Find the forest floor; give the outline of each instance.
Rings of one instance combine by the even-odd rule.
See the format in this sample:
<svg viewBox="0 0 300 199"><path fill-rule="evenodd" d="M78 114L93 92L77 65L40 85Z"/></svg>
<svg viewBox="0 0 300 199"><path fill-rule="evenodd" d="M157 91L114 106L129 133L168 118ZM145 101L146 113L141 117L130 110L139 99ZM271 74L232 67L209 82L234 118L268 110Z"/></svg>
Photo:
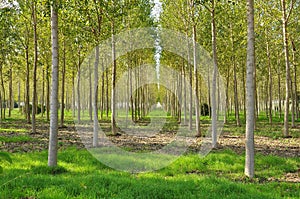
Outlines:
<svg viewBox="0 0 300 199"><path fill-rule="evenodd" d="M0 134L0 151L3 151L11 153L18 153L37 152L47 150L48 146L49 126L47 122L40 120L37 126L37 132L34 134L31 133L31 124L26 124L24 120L8 120L1 123ZM255 133L255 152L265 156L270 155L286 158L300 158L300 125L299 125L291 130L291 137L285 139L281 134L280 123L271 125L273 126L260 122ZM162 148L172 141L177 131L171 128L151 136L139 136L129 135L122 133L118 136L108 136L111 141L118 146L129 151L137 152L142 151L142 152L155 151ZM244 126L237 127L232 123L230 123L225 125L218 141L218 147L213 151L220 151L228 149L233 151L238 154L242 155L245 151L244 144ZM80 136L74 124L71 122L64 127L59 129L59 149L62 150L71 147L82 149L89 146L88 144L84 145ZM279 178L269 178L264 180L271 181L279 181L300 183L300 165L298 165L298 172L290 172ZM202 137L194 140L194 141L188 149L187 153L191 152L195 153L199 150ZM109 134L110 130L110 125L108 121L101 121L100 125L105 133Z"/></svg>

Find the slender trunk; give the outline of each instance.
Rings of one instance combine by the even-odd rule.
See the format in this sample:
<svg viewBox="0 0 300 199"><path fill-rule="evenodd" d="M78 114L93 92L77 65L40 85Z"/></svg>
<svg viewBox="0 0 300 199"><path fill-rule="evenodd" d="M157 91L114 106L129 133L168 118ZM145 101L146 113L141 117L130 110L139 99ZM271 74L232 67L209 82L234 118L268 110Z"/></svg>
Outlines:
<svg viewBox="0 0 300 199"><path fill-rule="evenodd" d="M20 107L21 99L21 93L20 95L21 90L20 79L18 79L18 108L20 113L21 111L21 105Z"/></svg>
<svg viewBox="0 0 300 199"><path fill-rule="evenodd" d="M278 69L278 73L277 71L278 79L278 98L279 118L282 118L282 110L281 95L281 76L280 74L281 72L279 60L277 61Z"/></svg>
<svg viewBox="0 0 300 199"><path fill-rule="evenodd" d="M254 107L255 109L254 86L254 81L255 59L255 46L254 23L254 0L247 0L247 12L248 30L248 34L247 57L247 83L246 87L247 97L247 105L246 128L246 146L245 169L245 175L252 179L254 176L254 128L255 112Z"/></svg>
<svg viewBox="0 0 300 199"><path fill-rule="evenodd" d="M200 115L199 111L200 111L199 105L199 101L198 96L199 98L198 81L198 71L197 54L197 50L196 39L197 41L196 34L196 25L194 25L193 28L193 46L194 68L194 72L195 90L195 102L196 122L196 134L199 138L201 136L200 121Z"/></svg>
<svg viewBox="0 0 300 199"><path fill-rule="evenodd" d="M49 75L50 77L49 70L49 65L47 65L46 74L47 85L47 89L46 104L46 118L48 122L50 119L50 79Z"/></svg>
<svg viewBox="0 0 300 199"><path fill-rule="evenodd" d="M101 81L102 79L101 87L102 85L101 92L101 120L103 119L104 103L104 92L105 86L104 71L105 73L104 68L104 57L102 60L102 74Z"/></svg>
<svg viewBox="0 0 300 199"><path fill-rule="evenodd" d="M296 55L296 51L297 53L296 47L293 40L292 39L293 52L293 56L294 72L294 93L295 109L296 118L298 121L299 117L299 106L297 92L297 68Z"/></svg>
<svg viewBox="0 0 300 199"><path fill-rule="evenodd" d="M98 143L98 132L99 128L98 115L98 106L97 108L98 100L98 88L99 84L98 83L99 79L98 75L99 57L99 47L97 44L96 49L95 55L94 72L94 90L93 107L94 117L93 134L93 147L97 147ZM92 98L92 96L89 97Z"/></svg>
<svg viewBox="0 0 300 199"><path fill-rule="evenodd" d="M115 91L116 77L116 67L117 67L115 46L114 33L114 22L112 22L112 60L113 64L112 71L112 78L111 101L111 118L112 134L115 135L117 134L117 130L115 118L116 106L115 107L116 95Z"/></svg>
<svg viewBox="0 0 300 199"><path fill-rule="evenodd" d="M187 40L188 42L188 49L187 47L188 51L187 58L188 62L189 74L190 87L189 96L190 94L189 98L190 102L189 100L189 130L192 130L193 126L193 97L192 92L193 94L192 87L193 84L192 79L193 79L192 76L192 68L190 64L189 65L190 59L190 44L188 39ZM188 38L188 34L187 32L186 37Z"/></svg>
<svg viewBox="0 0 300 199"><path fill-rule="evenodd" d="M58 41L58 16L57 12L56 1L54 1L51 7L51 29L52 51L52 80L51 101L51 109L50 130L49 143L48 162L48 166L52 167L57 166L57 149L58 137L57 139L58 131L58 89L59 75L58 71L59 57L58 48L59 50Z"/></svg>
<svg viewBox="0 0 300 199"><path fill-rule="evenodd" d="M297 98L297 72L296 57L296 48L293 40L292 39L292 43L293 51L292 49L293 65L294 73L293 75L294 81L295 82L291 83L291 89L293 94L292 105L292 127L294 128L296 127L295 120L298 119L298 114L297 107L298 109L297 103L298 105Z"/></svg>
<svg viewBox="0 0 300 199"><path fill-rule="evenodd" d="M90 63L90 59L89 61L89 66L88 68L89 72L88 70L89 76L89 97L88 101L89 105L88 104L89 112L89 119L91 123L93 120L93 97L92 92L93 94L92 87L92 76L91 78L92 73ZM99 56L98 54L98 58L96 56L97 65L97 73L98 71L99 61ZM97 90L98 88L98 81L97 83ZM98 89L97 91L97 95L98 95ZM96 96L94 97L98 97L99 96ZM98 111L97 114L98 116ZM98 77L98 73L97 74ZM95 83L94 85L96 85ZM99 80L99 77L98 78ZM97 105L96 106L97 108Z"/></svg>
<svg viewBox="0 0 300 199"><path fill-rule="evenodd" d="M30 76L29 59L29 50L27 45L25 49L26 63L26 98L25 107L27 123L28 123L32 122L30 120L30 99L29 95L30 87Z"/></svg>
<svg viewBox="0 0 300 199"><path fill-rule="evenodd" d="M36 6L34 0L32 3L32 15L33 21L34 39L34 59L33 78L33 89L32 108L32 133L35 134L36 132L36 121L37 99L37 73L38 55L38 47L37 28L37 23L36 10Z"/></svg>
<svg viewBox="0 0 300 199"><path fill-rule="evenodd" d="M286 2L285 0L281 0L282 6L282 19L283 25L282 27L283 33L284 51L285 55L286 73L286 91L285 104L284 123L284 136L287 137L289 136L289 111L290 93L290 80L291 82L290 74L290 70L289 51L288 38L287 27L288 23L287 19L286 6Z"/></svg>
<svg viewBox="0 0 300 199"><path fill-rule="evenodd" d="M5 90L3 78L3 67L1 64L0 69L0 74L1 84L2 94L1 98L2 96L1 105L1 119L4 120L5 118L5 110L6 106L5 101L6 100L5 97Z"/></svg>
<svg viewBox="0 0 300 199"><path fill-rule="evenodd" d="M231 42L233 55L232 56L232 61L234 68L234 99L235 109L235 113L236 125L239 126L240 126L239 108L238 100L238 96L237 79L237 66L235 54L234 39L233 33L233 29L232 24L230 24L231 28Z"/></svg>
<svg viewBox="0 0 300 199"><path fill-rule="evenodd" d="M109 85L108 70L106 70L106 86L107 84L106 89L106 117L108 120L109 116L109 87L108 83Z"/></svg>
<svg viewBox="0 0 300 199"><path fill-rule="evenodd" d="M225 108L224 123L225 124L227 123L229 111L229 84L230 72L229 65L227 66L227 70L226 85L226 95L225 104L226 102Z"/></svg>
<svg viewBox="0 0 300 199"><path fill-rule="evenodd" d="M63 46L63 55L62 72L62 77L61 94L61 111L60 126L63 127L64 127L64 120L65 104L65 84L66 68L66 51L65 47L66 43L64 39Z"/></svg>
<svg viewBox="0 0 300 199"><path fill-rule="evenodd" d="M44 113L45 109L44 107L45 89L45 72L43 67L42 72L42 89L41 104L41 114L42 118L44 117Z"/></svg>
<svg viewBox="0 0 300 199"><path fill-rule="evenodd" d="M268 38L267 36L267 41L266 45L267 49L268 65L268 73L269 81L268 79L269 83L269 110L268 108L269 116L269 122L272 126L272 83L273 85L272 76L271 60L269 46Z"/></svg>
<svg viewBox="0 0 300 199"><path fill-rule="evenodd" d="M77 122L80 123L81 121L81 99L80 88L81 72L80 54L80 50L79 48L78 55L78 62L77 77Z"/></svg>
<svg viewBox="0 0 300 199"><path fill-rule="evenodd" d="M212 21L211 23L212 27L212 40L213 58L214 66L213 70L212 85L212 147L215 148L217 147L217 109L216 111L217 105L216 95L217 87L216 83L217 79L217 68L218 64L217 59L217 42L216 33L215 14L215 1L213 0L211 1L212 5L212 9L211 13Z"/></svg>
<svg viewBox="0 0 300 199"><path fill-rule="evenodd" d="M74 119L76 115L75 112L76 114L76 102L75 97L76 99L75 83L75 69L73 69L72 72L72 115Z"/></svg>
<svg viewBox="0 0 300 199"><path fill-rule="evenodd" d="M12 67L11 65L9 72L9 117L11 117L11 111L12 111L14 107L13 96L13 84L12 77L13 79L12 71Z"/></svg>
<svg viewBox="0 0 300 199"><path fill-rule="evenodd" d="M183 80L184 86L184 100L183 98L184 102L184 125L187 125L187 97L186 88L187 90L186 85L186 72L184 63L183 64L182 68L183 74L183 78L184 82ZM183 61L184 62L184 59Z"/></svg>

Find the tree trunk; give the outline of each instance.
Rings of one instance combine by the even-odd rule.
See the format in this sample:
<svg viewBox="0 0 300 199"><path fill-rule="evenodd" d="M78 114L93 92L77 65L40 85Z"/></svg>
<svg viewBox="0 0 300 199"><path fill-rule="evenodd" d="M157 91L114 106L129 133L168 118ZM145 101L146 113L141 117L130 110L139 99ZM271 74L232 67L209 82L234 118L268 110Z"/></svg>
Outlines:
<svg viewBox="0 0 300 199"><path fill-rule="evenodd" d="M270 52L268 38L268 36L267 37L267 41L266 45L268 61L268 73L269 81L268 79L269 85L269 89L268 87L269 93L269 100L268 98L269 103L268 112L269 118L269 122L272 126L272 85L273 87L272 74L271 61ZM266 35L268 35L268 34L266 30Z"/></svg>
<svg viewBox="0 0 300 199"><path fill-rule="evenodd" d="M9 117L11 117L11 111L12 111L14 107L13 94L13 84L12 77L13 79L12 71L12 67L11 65L9 72Z"/></svg>
<svg viewBox="0 0 300 199"><path fill-rule="evenodd" d="M61 112L60 125L63 129L64 125L64 120L65 104L65 85L66 69L66 51L65 46L66 44L64 39L63 46L63 57L62 72L62 76L61 93Z"/></svg>
<svg viewBox="0 0 300 199"><path fill-rule="evenodd" d="M36 132L36 121L37 99L37 73L38 55L38 47L37 28L37 23L36 10L36 6L34 1L32 1L32 15L33 21L34 39L34 59L33 78L33 86L32 109L32 133L35 134Z"/></svg>
<svg viewBox="0 0 300 199"><path fill-rule="evenodd" d="M231 28L231 37L232 53L233 53L232 57L232 61L234 68L234 97L235 113L236 125L239 126L240 126L239 108L238 100L238 96L237 79L237 66L235 54L234 39L233 33L233 29L232 24L230 24Z"/></svg>
<svg viewBox="0 0 300 199"><path fill-rule="evenodd" d="M27 123L28 123L32 122L30 120L30 99L29 95L30 89L30 76L29 59L29 50L27 45L25 49L26 63L26 98L25 107Z"/></svg>
<svg viewBox="0 0 300 199"><path fill-rule="evenodd" d="M197 42L196 33L196 25L193 25L193 50L194 72L195 90L195 102L196 124L196 134L199 138L201 136L200 121L200 115L199 111L200 111L199 105L199 101L198 96L199 98L198 81L198 71L197 54L198 53L197 51L196 40Z"/></svg>
<svg viewBox="0 0 300 199"><path fill-rule="evenodd" d="M217 58L217 42L216 33L215 14L215 1L213 0L211 1L212 5L212 9L211 13L212 21L211 23L212 27L212 40L213 58L214 66L213 70L212 89L212 131L212 147L215 148L217 147L217 109L216 111L217 105L216 94L217 88L216 90L217 84L216 86L217 76L217 69L218 65Z"/></svg>
<svg viewBox="0 0 300 199"><path fill-rule="evenodd" d="M49 144L48 161L48 166L52 167L57 166L57 151L58 137L57 139L58 131L58 91L59 75L58 71L59 65L59 56L58 49L59 51L58 40L58 23L57 2L54 0L52 5L51 8L51 30L52 52L52 80L51 101L51 107L50 128Z"/></svg>
<svg viewBox="0 0 300 199"><path fill-rule="evenodd" d="M245 175L252 179L254 176L254 127L255 113L254 81L255 59L255 46L254 23L254 0L247 0L247 14L248 30L248 34L247 57L247 77L246 86L247 98L246 133L246 147L245 168Z"/></svg>
<svg viewBox="0 0 300 199"><path fill-rule="evenodd" d="M46 104L46 118L48 122L50 119L50 84L49 65L47 64L46 74L47 88Z"/></svg>
<svg viewBox="0 0 300 199"><path fill-rule="evenodd" d="M92 92L93 94L92 87L92 76L91 78L92 73L90 63L90 59L88 65L89 81L89 96L88 100L89 106L88 104L89 114L89 119L91 123L93 120L93 97ZM97 71L98 72L99 61L99 55L98 54L98 58L96 56L96 58L98 63L97 64ZM97 89L98 89L98 81L97 83ZM98 94L98 90L97 90L97 94ZM98 111L97 114L98 116ZM97 105L96 106L97 108ZM99 73L96 74L99 75L97 74Z"/></svg>
<svg viewBox="0 0 300 199"><path fill-rule="evenodd" d="M288 23L287 19L286 6L286 2L285 0L281 0L282 6L282 19L283 27L282 25L283 34L284 50L285 56L286 74L286 89L285 104L284 123L284 136L287 137L289 136L289 110L290 92L290 80L291 82L290 74L290 70L289 51L288 38L287 27Z"/></svg>
<svg viewBox="0 0 300 199"><path fill-rule="evenodd" d="M77 122L80 123L81 123L81 99L80 88L81 72L80 54L80 48L78 51L78 61L77 76L77 92L76 90L77 94Z"/></svg>
<svg viewBox="0 0 300 199"><path fill-rule="evenodd" d="M296 47L294 42L292 39L293 52L293 56L294 72L294 93L295 109L296 118L298 121L299 117L299 105L298 101L297 88L297 70L296 53L297 52Z"/></svg>
<svg viewBox="0 0 300 199"><path fill-rule="evenodd" d="M116 107L115 103L116 99L115 87L116 81L116 69L117 65L116 58L115 44L114 35L114 22L112 22L112 60L113 64L112 71L112 78L111 101L111 118L112 134L115 135L117 134L117 130L115 118Z"/></svg>
<svg viewBox="0 0 300 199"><path fill-rule="evenodd" d="M94 118L93 137L93 147L97 147L98 143L98 132L99 128L98 115L98 106L97 108L98 100L98 83L99 79L98 75L99 57L99 47L97 44L96 49L95 55L94 72L94 94L93 103ZM92 96L89 97L92 98Z"/></svg>

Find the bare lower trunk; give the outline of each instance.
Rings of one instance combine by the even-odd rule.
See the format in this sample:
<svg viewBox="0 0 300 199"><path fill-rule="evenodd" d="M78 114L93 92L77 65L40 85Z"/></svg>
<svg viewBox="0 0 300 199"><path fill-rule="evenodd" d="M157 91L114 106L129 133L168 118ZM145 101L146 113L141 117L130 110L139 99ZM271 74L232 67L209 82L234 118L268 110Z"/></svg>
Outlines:
<svg viewBox="0 0 300 199"><path fill-rule="evenodd" d="M63 127L64 127L64 120L65 104L65 84L66 68L66 56L65 41L63 43L64 47L63 45L63 56L62 73L62 77L61 94L61 111L60 126Z"/></svg>
<svg viewBox="0 0 300 199"><path fill-rule="evenodd" d="M247 0L247 9L248 31L248 35L247 58L247 79L246 84L247 100L247 105L246 128L246 146L245 169L245 175L252 179L254 176L254 127L255 113L254 106L255 108L254 93L254 81L255 59L255 52L254 19L254 0Z"/></svg>
<svg viewBox="0 0 300 199"><path fill-rule="evenodd" d="M194 72L195 90L195 102L196 124L196 134L199 138L201 136L200 121L200 114L199 101L198 96L199 98L198 81L198 69L197 56L196 35L196 25L194 25L193 28L193 48L194 66Z"/></svg>
<svg viewBox="0 0 300 199"><path fill-rule="evenodd" d="M52 51L52 80L51 101L51 107L50 128L49 144L48 161L48 166L52 167L57 166L57 149L58 137L57 139L58 131L58 85L59 79L58 66L59 62L58 57L59 57L58 50L59 49L58 42L58 16L57 12L56 1L54 1L52 6L51 7L51 29Z"/></svg>
<svg viewBox="0 0 300 199"><path fill-rule="evenodd" d="M94 117L93 134L93 147L97 147L98 143L98 132L99 128L98 117L98 109L97 105L98 101L98 83L99 79L98 75L99 57L99 46L96 46L95 58L94 69L94 90L93 107ZM93 97L91 96L90 96L91 98Z"/></svg>
<svg viewBox="0 0 300 199"><path fill-rule="evenodd" d="M115 135L117 134L117 130L115 118L116 108L115 104L116 98L115 88L116 80L116 69L117 65L116 60L115 41L114 38L114 23L112 23L112 60L113 64L112 71L112 78L111 101L111 120L112 130L112 134Z"/></svg>
<svg viewBox="0 0 300 199"><path fill-rule="evenodd" d="M268 91L269 89L269 100L268 98L269 103L268 112L269 118L269 122L272 126L272 99L273 101L272 96L272 85L273 87L272 75L271 60L269 47L269 43L267 40L267 50L268 64L268 68L269 86ZM268 38L267 39L268 41Z"/></svg>
<svg viewBox="0 0 300 199"><path fill-rule="evenodd" d="M37 28L36 9L35 3L33 1L32 3L32 16L33 20L34 38L34 60L33 79L33 87L32 110L32 133L35 134L36 132L36 121L37 99L37 71L38 57L38 53Z"/></svg>
<svg viewBox="0 0 300 199"><path fill-rule="evenodd" d="M212 40L213 58L214 64L212 82L212 147L215 148L217 147L217 112L216 108L217 108L216 92L217 88L216 90L217 84L216 86L217 76L217 68L218 64L217 59L217 45L216 34L215 15L215 2L216 1L212 0L212 9L211 13L212 21L211 26L212 24Z"/></svg>
<svg viewBox="0 0 300 199"><path fill-rule="evenodd" d="M11 65L9 72L9 117L11 117L11 111L12 111L14 107L13 94L13 84L12 77L13 79L12 71L12 67Z"/></svg>
<svg viewBox="0 0 300 199"><path fill-rule="evenodd" d="M282 25L283 35L284 49L285 55L286 73L286 87L285 104L284 123L284 136L288 137L289 135L289 111L290 93L290 80L291 82L290 74L290 70L289 51L288 39L287 26L288 22L287 19L286 6L286 2L285 0L281 0L282 6L282 17L283 27Z"/></svg>
<svg viewBox="0 0 300 199"><path fill-rule="evenodd" d="M25 50L26 56L26 95L25 108L27 123L30 123L31 122L30 117L30 99L29 95L30 87L30 77L29 60L29 51L27 46Z"/></svg>

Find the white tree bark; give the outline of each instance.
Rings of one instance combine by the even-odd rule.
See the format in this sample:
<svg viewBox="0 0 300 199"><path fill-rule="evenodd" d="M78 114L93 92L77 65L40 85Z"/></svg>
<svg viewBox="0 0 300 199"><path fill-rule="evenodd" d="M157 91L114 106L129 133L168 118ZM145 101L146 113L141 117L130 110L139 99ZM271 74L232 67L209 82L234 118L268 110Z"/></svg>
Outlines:
<svg viewBox="0 0 300 199"><path fill-rule="evenodd" d="M288 38L287 34L287 29L288 19L286 11L286 2L285 0L281 0L282 8L282 21L283 27L282 25L283 35L284 49L285 55L286 73L286 94L285 101L284 124L284 136L287 137L289 136L289 110L290 92L290 80L291 82L290 74L290 70L289 51Z"/></svg>
<svg viewBox="0 0 300 199"><path fill-rule="evenodd" d="M254 82L255 60L255 46L254 23L254 0L247 0L247 11L248 31L248 35L247 58L247 69L246 92L247 99L246 126L246 146L245 169L245 175L250 178L254 178L254 131L255 109L255 105L254 86Z"/></svg>
<svg viewBox="0 0 300 199"><path fill-rule="evenodd" d="M217 57L217 46L216 33L215 14L215 2L216 1L212 0L212 6L211 15L212 19L211 23L212 27L212 40L213 58L214 64L212 82L212 100L211 98L212 104L212 147L215 148L217 147L217 112L216 107L217 109L216 97L217 71L217 64L218 66Z"/></svg>
<svg viewBox="0 0 300 199"><path fill-rule="evenodd" d="M58 49L59 51L58 40L58 16L56 4L56 1L53 1L53 3L51 7L51 29L52 51L52 85L51 100L50 105L51 109L50 120L50 132L49 143L48 162L48 166L57 166L57 146L58 138L57 140L58 130L58 85L59 77L58 79L59 56Z"/></svg>

